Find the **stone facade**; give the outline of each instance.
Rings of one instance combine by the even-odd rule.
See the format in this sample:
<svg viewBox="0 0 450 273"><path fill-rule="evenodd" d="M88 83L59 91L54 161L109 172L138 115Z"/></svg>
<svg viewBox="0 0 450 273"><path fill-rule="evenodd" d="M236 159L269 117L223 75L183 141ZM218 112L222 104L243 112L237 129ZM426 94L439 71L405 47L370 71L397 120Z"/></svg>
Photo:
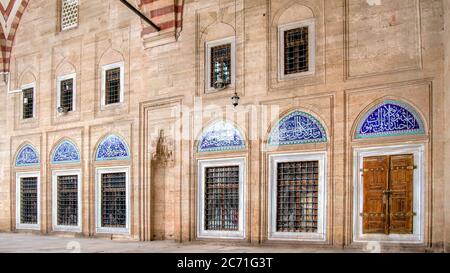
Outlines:
<svg viewBox="0 0 450 273"><path fill-rule="evenodd" d="M81 171L82 235L140 240L226 240L226 238L199 238L199 162L219 159L244 158L245 189L242 207L244 234L236 243L269 244L292 244L300 246L366 248L369 241L358 240L358 153L377 148L399 152L418 147L421 160L417 176L421 184L418 242L382 241L381 246L386 248L443 251L450 243L450 173L447 162L450 158L449 36L450 6L448 0L310 0L130 1L163 28L158 33L118 1L80 0L79 21L77 28L60 31L60 1L30 0L26 7L16 32L10 58L4 56L5 79L0 88L0 127L4 129L0 141L0 230L7 232L27 232L16 228L16 174L24 172L40 172L40 230L35 233L60 235L64 233L54 231L52 221L52 173L68 169ZM270 160L275 155L324 153L326 176L323 209L324 240L270 239ZM120 234L100 233L96 228L96 189L98 168L129 168L129 231ZM300 21L315 22L314 73L285 79L280 77L278 27ZM235 36L235 82L224 90L211 93L206 83L206 43ZM415 119L418 125L406 129L400 126L381 129L387 134L368 137L357 133L360 126L371 112L388 102ZM124 75L124 101L113 107L102 106L102 66L123 61ZM271 146L270 133L277 129L278 122L292 113L300 113L297 118L322 137L309 136L313 141L305 141L305 134L284 145ZM235 128L234 139L240 149L198 150L205 130L219 120L228 120ZM57 110L57 77L76 73L76 110L62 116ZM29 120L21 119L21 87L34 82L36 93L36 116ZM97 151L105 137L116 135L123 143L109 144L124 147L119 160L98 160ZM79 151L80 160L59 165L52 161L55 150L66 139ZM40 160L38 166L15 166L16 154L26 143L35 148ZM236 92L240 97L239 107L233 108L230 99Z"/></svg>

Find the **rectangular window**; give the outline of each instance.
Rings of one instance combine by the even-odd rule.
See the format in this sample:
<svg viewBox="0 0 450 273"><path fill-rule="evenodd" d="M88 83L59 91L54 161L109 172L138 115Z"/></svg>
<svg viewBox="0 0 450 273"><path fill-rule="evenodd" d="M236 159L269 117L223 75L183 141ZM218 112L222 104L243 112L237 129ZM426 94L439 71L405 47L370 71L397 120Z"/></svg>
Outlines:
<svg viewBox="0 0 450 273"><path fill-rule="evenodd" d="M235 54L236 56L235 47L235 37L223 39L206 43L205 72L205 86L206 92L213 92L222 90L229 86L233 86L235 81Z"/></svg>
<svg viewBox="0 0 450 273"><path fill-rule="evenodd" d="M210 87L214 87L214 84L220 81L227 85L231 84L231 44L223 44L225 45L216 46L211 48L211 77L210 81L211 83Z"/></svg>
<svg viewBox="0 0 450 273"><path fill-rule="evenodd" d="M224 231L239 231L239 166L226 166L224 167L214 167L206 168L205 177L205 230Z"/></svg>
<svg viewBox="0 0 450 273"><path fill-rule="evenodd" d="M101 174L101 226L109 228L126 228L127 220L127 206L126 183L126 172L119 172L117 173L105 173Z"/></svg>
<svg viewBox="0 0 450 273"><path fill-rule="evenodd" d="M315 34L315 19L292 23L279 26L278 29L279 35L278 39L279 57L278 65L279 69L279 79L281 80L294 77L313 75L315 72L316 39Z"/></svg>
<svg viewBox="0 0 450 273"><path fill-rule="evenodd" d="M121 69L122 68L119 67L111 69L105 71L105 105L115 104L121 102Z"/></svg>
<svg viewBox="0 0 450 273"><path fill-rule="evenodd" d="M29 119L34 117L34 88L27 88L22 91L23 95L23 119Z"/></svg>
<svg viewBox="0 0 450 273"><path fill-rule="evenodd" d="M298 162L278 163L277 172L277 232L317 232L318 226L318 221L319 165L319 161L300 161Z"/></svg>
<svg viewBox="0 0 450 273"><path fill-rule="evenodd" d="M62 0L61 7L61 30L68 30L74 28L78 26L78 15L79 5L78 0Z"/></svg>
<svg viewBox="0 0 450 273"><path fill-rule="evenodd" d="M284 32L284 74L287 75L305 72L309 71L309 30L308 26L304 26L299 28L291 29Z"/></svg>
<svg viewBox="0 0 450 273"><path fill-rule="evenodd" d="M73 107L74 101L73 102L74 96L74 79L70 79L62 80L60 83L60 105L64 110L68 112L73 111Z"/></svg>
<svg viewBox="0 0 450 273"><path fill-rule="evenodd" d="M62 226L78 226L78 175L69 175L67 176L58 176L57 179L57 225Z"/></svg>
<svg viewBox="0 0 450 273"><path fill-rule="evenodd" d="M198 164L198 215L197 236L200 238L218 238L241 239L245 238L245 226L244 221L246 213L245 208L245 158L229 158L231 159L200 160Z"/></svg>
<svg viewBox="0 0 450 273"><path fill-rule="evenodd" d="M268 190L269 200L269 239L280 240L315 241L326 241L326 211L327 207L326 192L327 187L326 182L326 152L315 152L313 153L285 154L271 155L269 157L270 164L269 168L270 182Z"/></svg>
<svg viewBox="0 0 450 273"><path fill-rule="evenodd" d="M20 224L29 225L36 225L39 223L38 218L38 177L21 177L20 180Z"/></svg>

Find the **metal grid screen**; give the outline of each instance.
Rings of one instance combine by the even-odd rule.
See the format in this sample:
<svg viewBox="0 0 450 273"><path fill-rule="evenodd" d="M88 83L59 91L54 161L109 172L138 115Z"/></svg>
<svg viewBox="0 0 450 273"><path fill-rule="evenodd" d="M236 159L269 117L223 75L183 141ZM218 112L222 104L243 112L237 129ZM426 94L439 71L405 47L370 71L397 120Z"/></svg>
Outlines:
<svg viewBox="0 0 450 273"><path fill-rule="evenodd" d="M126 227L126 173L108 173L106 174L102 174L101 185L101 191L102 199L101 204L102 226L103 227L122 228Z"/></svg>
<svg viewBox="0 0 450 273"><path fill-rule="evenodd" d="M212 47L211 50L211 87L213 87L214 83L221 79L226 84L231 84L231 44L225 44L220 46Z"/></svg>
<svg viewBox="0 0 450 273"><path fill-rule="evenodd" d="M62 0L61 19L61 29L63 30L67 30L76 27L78 24L78 0Z"/></svg>
<svg viewBox="0 0 450 273"><path fill-rule="evenodd" d="M73 79L69 79L61 81L61 89L60 106L64 108L68 111L72 111L73 109Z"/></svg>
<svg viewBox="0 0 450 273"><path fill-rule="evenodd" d="M205 179L205 230L218 231L239 231L239 166L230 166L228 167L214 167L206 168Z"/></svg>
<svg viewBox="0 0 450 273"><path fill-rule="evenodd" d="M120 79L121 81L120 73L121 69L119 68L115 68L106 71L106 82L105 99L105 103L106 105L110 104L119 103L120 101L120 85L121 87Z"/></svg>
<svg viewBox="0 0 450 273"><path fill-rule="evenodd" d="M20 182L20 219L22 224L37 224L38 222L38 189L37 181L38 181L36 177L29 177L27 178L21 178Z"/></svg>
<svg viewBox="0 0 450 273"><path fill-rule="evenodd" d="M57 221L58 225L65 226L78 226L78 178L77 174L72 176L58 176L57 181Z"/></svg>
<svg viewBox="0 0 450 273"><path fill-rule="evenodd" d="M278 163L277 174L277 232L317 232L318 226L318 191L319 165L318 161L307 161L301 162Z"/></svg>
<svg viewBox="0 0 450 273"><path fill-rule="evenodd" d="M33 110L34 104L34 89L32 88L27 89L23 90L23 119L26 119L33 118L34 112L34 108Z"/></svg>
<svg viewBox="0 0 450 273"><path fill-rule="evenodd" d="M297 73L306 72L309 70L309 56L308 33L308 26L285 31L284 36L284 71L285 75L293 74Z"/></svg>

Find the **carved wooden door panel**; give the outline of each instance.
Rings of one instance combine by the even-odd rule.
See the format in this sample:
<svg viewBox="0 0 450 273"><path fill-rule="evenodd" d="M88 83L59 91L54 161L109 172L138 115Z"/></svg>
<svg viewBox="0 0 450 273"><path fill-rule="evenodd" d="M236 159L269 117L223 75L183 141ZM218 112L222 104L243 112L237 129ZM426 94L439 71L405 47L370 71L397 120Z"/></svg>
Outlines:
<svg viewBox="0 0 450 273"><path fill-rule="evenodd" d="M414 167L414 159L413 155L396 155L394 156L381 156L364 158L363 167L364 167L363 180L363 233L404 234L413 234L413 219L414 215L413 208L413 189Z"/></svg>
<svg viewBox="0 0 450 273"><path fill-rule="evenodd" d="M385 156L381 156L379 157L369 157L364 159L364 182L363 189L364 193L363 208L363 233L387 233L387 212L386 199L384 194L389 185L388 183L389 157Z"/></svg>
<svg viewBox="0 0 450 273"><path fill-rule="evenodd" d="M390 224L390 233L403 234L409 234L413 233L413 180L414 164L413 155L400 155L390 157L390 168L389 207L390 215L389 220Z"/></svg>

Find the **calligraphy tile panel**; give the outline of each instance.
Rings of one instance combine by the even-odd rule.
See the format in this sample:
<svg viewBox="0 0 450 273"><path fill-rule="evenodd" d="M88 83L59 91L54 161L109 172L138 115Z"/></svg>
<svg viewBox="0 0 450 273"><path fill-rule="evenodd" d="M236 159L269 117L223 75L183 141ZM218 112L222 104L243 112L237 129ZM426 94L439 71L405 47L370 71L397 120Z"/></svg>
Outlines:
<svg viewBox="0 0 450 273"><path fill-rule="evenodd" d="M96 154L96 161L120 160L126 160L130 159L130 153L127 145L123 139L118 136L114 135L109 135L102 141L98 147Z"/></svg>
<svg viewBox="0 0 450 273"><path fill-rule="evenodd" d="M244 138L242 134L234 125L229 122L219 121L206 128L203 132L198 145L198 152L230 151L231 150L241 150L245 149L245 142Z"/></svg>
<svg viewBox="0 0 450 273"><path fill-rule="evenodd" d="M70 142L72 141L65 140L58 145L52 157L52 161L50 161L54 164L71 163L76 163L80 162L80 155L78 150L74 143Z"/></svg>
<svg viewBox="0 0 450 273"><path fill-rule="evenodd" d="M17 156L16 161L15 163L16 167L21 167L34 166L39 165L39 156L36 150L30 145L25 145L19 152Z"/></svg>
<svg viewBox="0 0 450 273"><path fill-rule="evenodd" d="M302 144L311 143L322 143L327 142L327 137L326 132L322 124L315 118L311 115L307 113L299 111L294 111L279 121L270 134L268 143L270 146Z"/></svg>
<svg viewBox="0 0 450 273"><path fill-rule="evenodd" d="M425 134L424 123L416 111L410 106L402 102L390 100L386 100L373 108L363 117L357 128L356 135L356 139L383 137L391 136L414 135L420 135Z"/></svg>

